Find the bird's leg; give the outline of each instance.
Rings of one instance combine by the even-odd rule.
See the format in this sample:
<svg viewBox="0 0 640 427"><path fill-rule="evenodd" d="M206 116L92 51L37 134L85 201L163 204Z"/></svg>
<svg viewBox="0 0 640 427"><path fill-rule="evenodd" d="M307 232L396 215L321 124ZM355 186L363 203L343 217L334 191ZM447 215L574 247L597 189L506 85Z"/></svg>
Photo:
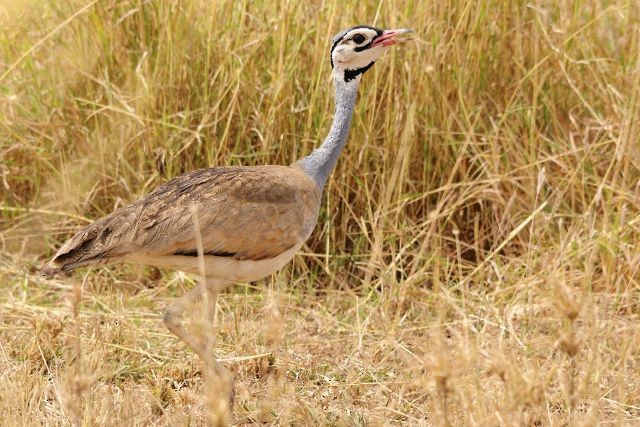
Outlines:
<svg viewBox="0 0 640 427"><path fill-rule="evenodd" d="M224 284L212 279L205 279L205 289L204 304L206 324L205 343L205 354L208 356L203 360L205 364L205 382L206 404L208 411L210 425L228 425L233 404L234 395L233 376L225 367L216 360L213 354L213 350L215 343L215 325L217 294Z"/></svg>
<svg viewBox="0 0 640 427"><path fill-rule="evenodd" d="M215 340L215 310L218 291L225 285L210 279L205 279L165 311L163 321L167 328L178 337L199 356L205 366L204 372L205 386L205 402L209 415L209 424L215 426L223 426L229 424L233 399L233 378L230 372L214 358L213 351ZM185 311L201 298L205 293L204 306L205 333L199 336L191 334L184 326L182 322L182 317Z"/></svg>
<svg viewBox="0 0 640 427"><path fill-rule="evenodd" d="M206 349L206 345L203 345L202 341L197 339L184 328L182 321L182 317L186 309L192 306L201 297L205 290L204 284L197 284L195 287L173 304L164 312L163 321L166 327L196 353L206 363L207 356Z"/></svg>
<svg viewBox="0 0 640 427"><path fill-rule="evenodd" d="M211 355L215 342L216 335L215 330L216 309L218 289L219 284L210 279L205 279L204 306L205 313L204 318L206 322L205 347L206 354Z"/></svg>

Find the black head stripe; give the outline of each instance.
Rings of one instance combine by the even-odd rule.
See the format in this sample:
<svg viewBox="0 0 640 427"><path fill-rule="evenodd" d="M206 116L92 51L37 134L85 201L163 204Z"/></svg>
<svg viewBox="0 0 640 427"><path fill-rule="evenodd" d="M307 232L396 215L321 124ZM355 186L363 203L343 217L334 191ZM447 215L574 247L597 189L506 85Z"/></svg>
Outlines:
<svg viewBox="0 0 640 427"><path fill-rule="evenodd" d="M374 65L374 62L371 62L371 63L364 67L354 70L348 70L350 69L345 70L344 74L344 78L345 82L348 82L354 79L359 75L363 74Z"/></svg>
<svg viewBox="0 0 640 427"><path fill-rule="evenodd" d="M330 59L332 69L334 67L333 58L333 52L344 36L344 33L340 38L336 37L334 40L332 47L330 51Z"/></svg>
<svg viewBox="0 0 640 427"><path fill-rule="evenodd" d="M376 31L376 34L367 45L359 46L354 49L356 52L360 52L370 48L375 40L383 34L383 31L379 29L370 27L366 27L375 31Z"/></svg>
<svg viewBox="0 0 640 427"><path fill-rule="evenodd" d="M360 29L367 29L375 31L379 35L383 33L383 30L377 28L372 26L364 25L358 25L348 29L345 33L347 33L353 30Z"/></svg>
<svg viewBox="0 0 640 427"><path fill-rule="evenodd" d="M365 45L356 47L353 49L357 52L361 52L371 47L373 42L377 36L370 41L370 42Z"/></svg>
<svg viewBox="0 0 640 427"><path fill-rule="evenodd" d="M330 51L330 55L331 67L333 68L334 66L333 59L332 55L334 50L343 39L344 37L351 29L347 29L334 36L333 41L333 43Z"/></svg>

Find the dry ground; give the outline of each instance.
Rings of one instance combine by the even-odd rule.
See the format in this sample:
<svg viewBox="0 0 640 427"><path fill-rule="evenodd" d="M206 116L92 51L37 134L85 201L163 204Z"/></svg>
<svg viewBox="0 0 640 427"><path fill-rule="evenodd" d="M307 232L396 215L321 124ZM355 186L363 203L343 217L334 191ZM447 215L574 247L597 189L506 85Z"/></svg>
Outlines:
<svg viewBox="0 0 640 427"><path fill-rule="evenodd" d="M287 164L311 150L328 130L332 109L328 51L331 36L346 26L364 22L415 29L419 40L382 60L365 76L348 146L326 189L320 221L311 239L291 264L268 280L227 289L218 303L217 355L236 374L235 424L330 425L638 425L640 421L640 147L640 3L632 0L285 1L165 0L0 0L0 423L7 425L202 425L209 406L202 402L202 369L194 354L161 326L162 307L193 285L192 279L173 272L127 265L83 270L50 281L35 277L35 271L77 227L141 196L173 176L198 167L232 164Z"/></svg>

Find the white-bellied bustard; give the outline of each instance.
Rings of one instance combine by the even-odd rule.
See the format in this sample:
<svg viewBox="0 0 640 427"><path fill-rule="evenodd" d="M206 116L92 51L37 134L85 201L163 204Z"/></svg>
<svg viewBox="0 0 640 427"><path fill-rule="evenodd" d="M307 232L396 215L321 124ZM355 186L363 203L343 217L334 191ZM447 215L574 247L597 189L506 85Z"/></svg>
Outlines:
<svg viewBox="0 0 640 427"><path fill-rule="evenodd" d="M165 325L199 355L208 371L216 374L218 379L228 376L212 356L212 343L196 338L182 326L182 315L187 307L206 293L208 304L207 311L212 315L216 296L219 290L233 283L255 281L275 272L290 260L309 236L316 223L324 185L346 143L356 99L357 90L363 74L394 44L407 39L397 37L410 30L383 30L368 26L356 26L339 33L333 40L330 56L335 87L336 110L330 132L320 147L291 166L219 167L197 170L174 178L147 196L88 225L68 240L40 271L41 275L50 275L84 266L120 262L135 262L179 270L200 276L204 280L167 310L163 318Z"/></svg>

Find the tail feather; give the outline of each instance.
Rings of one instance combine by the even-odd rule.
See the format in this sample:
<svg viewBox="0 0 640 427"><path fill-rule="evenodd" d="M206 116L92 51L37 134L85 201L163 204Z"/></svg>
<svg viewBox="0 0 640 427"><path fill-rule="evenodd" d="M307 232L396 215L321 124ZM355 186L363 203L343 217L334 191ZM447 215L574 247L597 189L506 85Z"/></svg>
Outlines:
<svg viewBox="0 0 640 427"><path fill-rule="evenodd" d="M120 258L117 254L121 252L122 247L112 240L112 229L110 226L113 215L109 215L96 221L79 231L60 248L54 257L43 266L38 273L43 276L50 276L62 272L67 272L79 267L96 264L103 264L114 258Z"/></svg>
<svg viewBox="0 0 640 427"><path fill-rule="evenodd" d="M50 261L44 265L38 272L38 275L43 276L45 277L54 275L60 273L62 270L60 266L56 265L53 261Z"/></svg>
<svg viewBox="0 0 640 427"><path fill-rule="evenodd" d="M55 275L64 272L69 272L77 268L90 265L103 264L107 262L108 260L102 258L98 258L84 259L78 261L72 262L60 262L55 258L48 262L38 271L38 275L46 277Z"/></svg>

